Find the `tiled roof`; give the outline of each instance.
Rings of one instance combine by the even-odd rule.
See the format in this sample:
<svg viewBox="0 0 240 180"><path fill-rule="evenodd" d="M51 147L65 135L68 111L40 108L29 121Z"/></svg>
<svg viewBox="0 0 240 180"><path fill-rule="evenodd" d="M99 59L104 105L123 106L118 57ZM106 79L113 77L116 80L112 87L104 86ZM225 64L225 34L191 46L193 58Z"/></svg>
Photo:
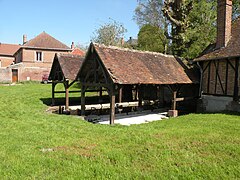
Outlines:
<svg viewBox="0 0 240 180"><path fill-rule="evenodd" d="M222 59L228 57L240 57L240 17L233 22L232 27L232 34L231 38L228 43L226 47L215 50L200 57L195 59L194 61L202 61L207 60Z"/></svg>
<svg viewBox="0 0 240 180"><path fill-rule="evenodd" d="M45 32L43 32L34 38L25 43L22 47L32 47L39 48L56 49L66 49L70 50L70 48L66 45L56 39Z"/></svg>
<svg viewBox="0 0 240 180"><path fill-rule="evenodd" d="M74 48L71 53L71 54L75 55L79 55L82 56L86 53L85 52L78 48Z"/></svg>
<svg viewBox="0 0 240 180"><path fill-rule="evenodd" d="M56 70L56 69L60 68L62 72L64 78L67 79L71 80L75 80L76 77L79 70L84 59L84 57L83 56L68 54L56 54L55 58L54 59L49 77L50 80L57 80L55 76ZM60 67L55 67L58 66Z"/></svg>
<svg viewBox="0 0 240 180"><path fill-rule="evenodd" d="M20 48L20 45L12 44L6 44L0 43L0 55L11 56L13 56L16 51Z"/></svg>
<svg viewBox="0 0 240 180"><path fill-rule="evenodd" d="M108 71L114 83L121 84L183 84L198 83L198 79L197 76L193 75L192 71L185 66L180 59L173 57L175 56L165 55L160 53L146 52L127 49L123 49L115 47L107 47L102 45L96 44L92 44L104 65ZM88 49L91 50L91 48Z"/></svg>

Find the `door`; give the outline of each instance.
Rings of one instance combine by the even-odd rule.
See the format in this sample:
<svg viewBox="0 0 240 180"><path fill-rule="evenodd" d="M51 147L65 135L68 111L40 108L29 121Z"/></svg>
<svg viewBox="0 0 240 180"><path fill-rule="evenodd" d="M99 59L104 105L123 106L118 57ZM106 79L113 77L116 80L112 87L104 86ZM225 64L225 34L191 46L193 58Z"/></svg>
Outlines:
<svg viewBox="0 0 240 180"><path fill-rule="evenodd" d="M18 69L12 69L12 82L18 82Z"/></svg>

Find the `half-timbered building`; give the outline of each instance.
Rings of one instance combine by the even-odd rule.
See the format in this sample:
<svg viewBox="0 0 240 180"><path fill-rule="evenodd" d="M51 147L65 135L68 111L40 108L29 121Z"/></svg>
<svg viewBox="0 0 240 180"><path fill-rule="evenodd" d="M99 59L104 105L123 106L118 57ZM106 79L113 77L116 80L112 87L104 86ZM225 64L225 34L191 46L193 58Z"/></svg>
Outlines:
<svg viewBox="0 0 240 180"><path fill-rule="evenodd" d="M213 112L225 110L229 110L240 111L239 101L240 93L240 77L239 79L240 71L239 65L240 59L240 17L238 18L232 23L232 0L218 0L218 6L217 29L217 37L216 44L210 46L212 49L205 54L194 60L199 64L201 68L201 83L200 87L202 93L201 104L202 111L211 111Z"/></svg>

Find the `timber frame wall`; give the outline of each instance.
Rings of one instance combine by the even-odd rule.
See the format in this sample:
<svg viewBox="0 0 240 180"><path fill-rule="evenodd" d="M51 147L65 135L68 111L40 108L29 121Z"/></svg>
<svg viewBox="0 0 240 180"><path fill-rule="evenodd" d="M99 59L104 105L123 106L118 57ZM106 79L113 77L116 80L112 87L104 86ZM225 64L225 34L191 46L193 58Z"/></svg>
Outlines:
<svg viewBox="0 0 240 180"><path fill-rule="evenodd" d="M240 70L239 66L240 58L239 57L237 58L230 59L230 58L223 59L219 59L200 62L200 64L202 68L202 92L204 95L208 95L223 96L233 97L233 100L237 101L239 100L240 90L239 86L240 84L240 80L239 76L240 74Z"/></svg>

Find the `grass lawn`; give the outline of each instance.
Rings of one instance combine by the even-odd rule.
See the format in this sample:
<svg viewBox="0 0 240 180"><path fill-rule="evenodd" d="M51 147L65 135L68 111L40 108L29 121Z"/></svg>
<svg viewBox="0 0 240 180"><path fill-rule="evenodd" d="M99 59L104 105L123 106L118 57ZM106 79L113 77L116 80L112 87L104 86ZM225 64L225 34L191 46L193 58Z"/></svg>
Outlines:
<svg viewBox="0 0 240 180"><path fill-rule="evenodd" d="M240 115L216 114L191 114L167 120L159 121L147 124L137 125L133 125L129 127L117 125L113 126L93 124L83 121L78 117L45 113L47 106L43 103L42 99L51 97L51 85L33 84L24 84L26 85L6 86L0 86L0 179L81 179L85 178L96 179L240 179Z"/></svg>

